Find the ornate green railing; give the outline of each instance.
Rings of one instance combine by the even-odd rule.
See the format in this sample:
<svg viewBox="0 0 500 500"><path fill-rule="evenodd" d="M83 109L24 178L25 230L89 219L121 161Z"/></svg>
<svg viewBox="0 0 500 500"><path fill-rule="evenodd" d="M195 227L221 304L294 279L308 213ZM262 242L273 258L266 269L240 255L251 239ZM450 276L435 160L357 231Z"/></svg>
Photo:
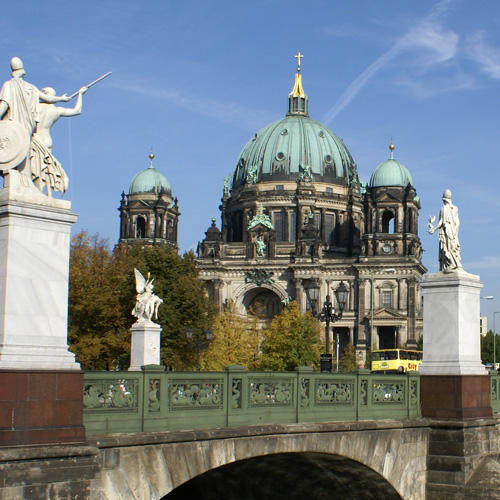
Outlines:
<svg viewBox="0 0 500 500"><path fill-rule="evenodd" d="M491 404L493 414L500 413L500 375L496 372L490 372Z"/></svg>
<svg viewBox="0 0 500 500"><path fill-rule="evenodd" d="M375 375L364 369L352 374L327 374L313 372L311 368L300 368L295 372L247 372L244 367L232 366L224 372L165 372L160 366L146 366L142 372L86 372L84 380L84 423L88 435L211 428L245 425L411 418L420 416L420 381L417 371L403 375Z"/></svg>

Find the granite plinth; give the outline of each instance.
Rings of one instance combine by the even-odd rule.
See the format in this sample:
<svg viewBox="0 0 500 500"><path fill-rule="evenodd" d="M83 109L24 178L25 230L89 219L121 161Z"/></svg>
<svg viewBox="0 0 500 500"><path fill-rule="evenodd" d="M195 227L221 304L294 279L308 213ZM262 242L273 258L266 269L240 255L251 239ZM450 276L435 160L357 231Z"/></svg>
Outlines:
<svg viewBox="0 0 500 500"><path fill-rule="evenodd" d="M70 212L70 202L47 197L35 189L18 186L8 186L0 190L0 369L16 369L79 370L80 366L68 349L67 338L67 323L70 229L77 219L76 215Z"/></svg>
<svg viewBox="0 0 500 500"><path fill-rule="evenodd" d="M448 375L426 376L421 374L420 381L421 407L422 417L428 418L445 419L492 418L490 391L490 375L482 375L464 375L458 376Z"/></svg>
<svg viewBox="0 0 500 500"><path fill-rule="evenodd" d="M160 365L160 336L162 328L157 324L150 321L137 322L132 326L131 353L131 359L129 371L141 371L141 367L147 365Z"/></svg>
<svg viewBox="0 0 500 500"><path fill-rule="evenodd" d="M6 446L81 443L85 443L85 429L83 425L83 372L74 370L66 371L0 370L0 446Z"/></svg>
<svg viewBox="0 0 500 500"><path fill-rule="evenodd" d="M440 272L424 276L421 286L424 298L423 344L423 362L419 370L422 375L485 375L485 369L481 363L480 352L479 320L480 314L480 292L483 286L477 275L470 274L462 270L457 270L450 272Z"/></svg>

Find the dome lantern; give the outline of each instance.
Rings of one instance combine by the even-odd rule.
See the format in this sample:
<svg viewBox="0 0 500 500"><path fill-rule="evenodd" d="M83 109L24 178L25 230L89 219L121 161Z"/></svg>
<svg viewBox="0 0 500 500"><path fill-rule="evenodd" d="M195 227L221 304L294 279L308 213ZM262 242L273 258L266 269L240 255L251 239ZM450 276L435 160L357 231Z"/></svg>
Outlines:
<svg viewBox="0 0 500 500"><path fill-rule="evenodd" d="M297 72L295 76L295 80L294 87L288 97L288 111L287 115L298 115L309 116L308 111L308 98L303 89L302 84L300 70L300 59L305 56L299 53L295 57L298 61Z"/></svg>

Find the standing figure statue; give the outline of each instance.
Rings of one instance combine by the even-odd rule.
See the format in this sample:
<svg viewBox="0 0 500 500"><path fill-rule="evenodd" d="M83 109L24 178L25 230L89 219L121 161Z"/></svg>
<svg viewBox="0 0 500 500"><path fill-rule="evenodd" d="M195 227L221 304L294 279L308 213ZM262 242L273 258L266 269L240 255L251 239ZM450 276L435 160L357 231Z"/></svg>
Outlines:
<svg viewBox="0 0 500 500"><path fill-rule="evenodd" d="M440 211L439 220L435 227L431 226L436 217L429 217L428 226L429 234L433 234L436 230L439 230L439 255L440 271L449 271L458 269L462 269L460 251L460 246L458 238L459 225L458 208L452 204L451 195L451 191L447 189L442 195L443 205Z"/></svg>
<svg viewBox="0 0 500 500"><path fill-rule="evenodd" d="M82 108L82 96L87 91L87 87L83 87L79 90L77 101L73 108L66 108L43 102L39 103L39 120L31 139L30 156L30 160L32 179L36 186L42 191L45 184L48 196L52 196L52 191L60 191L63 195L68 188L69 179L61 165L52 154L53 141L49 131L61 116L70 117L81 114ZM42 94L46 96L56 96L56 91L50 87L46 87L41 90Z"/></svg>
<svg viewBox="0 0 500 500"><path fill-rule="evenodd" d="M150 272L146 280L141 273L136 269L134 269L136 284L137 297L136 298L136 304L132 312L132 314L138 319L137 323L151 322L151 318L155 313L155 319L157 319L157 313L159 305L163 303L163 300L153 293L153 279L150 279Z"/></svg>
<svg viewBox="0 0 500 500"><path fill-rule="evenodd" d="M262 237L258 237L255 241L256 255L258 257L265 257L265 252L266 246L265 242Z"/></svg>
<svg viewBox="0 0 500 500"><path fill-rule="evenodd" d="M0 91L0 120L12 122L16 126L21 126L27 133L28 141L31 141L32 135L36 128L39 117L39 101L45 102L51 104L59 102L66 102L71 99L65 95L60 97L41 93L35 86L29 83L24 80L25 72L22 61L17 57L13 57L10 63L12 71L12 79L5 82ZM25 161L25 156L19 165L19 170L21 173L21 183L26 186L33 187L31 176L31 169L29 161ZM0 170L4 170L1 163ZM11 165L7 168L14 168Z"/></svg>

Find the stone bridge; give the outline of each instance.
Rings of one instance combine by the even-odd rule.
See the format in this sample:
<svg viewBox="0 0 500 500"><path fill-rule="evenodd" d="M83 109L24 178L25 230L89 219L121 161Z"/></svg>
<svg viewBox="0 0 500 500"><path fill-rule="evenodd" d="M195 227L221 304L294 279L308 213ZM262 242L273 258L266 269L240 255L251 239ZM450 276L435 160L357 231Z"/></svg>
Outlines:
<svg viewBox="0 0 500 500"><path fill-rule="evenodd" d="M225 373L164 373L150 368L142 372L89 373L84 376L84 421L87 431L87 443L59 446L0 447L0 499L152 500L157 499L294 499L313 498L435 500L452 499L497 499L500 482L500 422L495 418L451 420L421 418L418 400L419 375L380 376L361 371L354 374L320 374L301 369L294 373L249 373L235 366ZM491 405L498 411L500 376L491 376Z"/></svg>

